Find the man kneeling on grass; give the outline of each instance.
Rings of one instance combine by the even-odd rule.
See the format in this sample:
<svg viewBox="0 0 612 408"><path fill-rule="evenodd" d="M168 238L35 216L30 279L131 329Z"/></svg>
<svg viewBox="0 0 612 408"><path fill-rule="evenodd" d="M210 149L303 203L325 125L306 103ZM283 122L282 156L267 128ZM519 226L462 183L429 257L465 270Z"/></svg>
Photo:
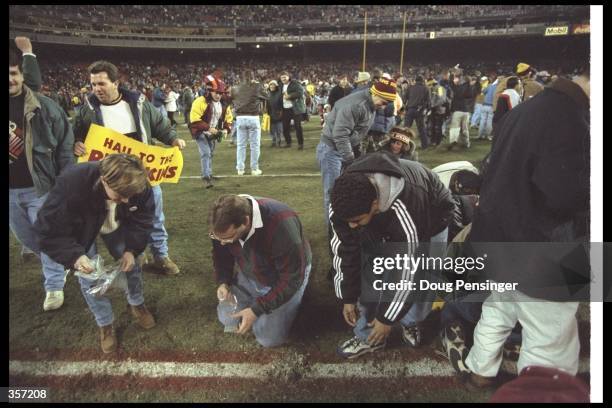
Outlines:
<svg viewBox="0 0 612 408"><path fill-rule="evenodd" d="M272 199L252 197L248 195L223 195L214 202L209 213L210 236L213 244L213 259L217 282L221 284L216 291L219 299L218 316L226 331L247 334L252 327L257 341L264 347L272 347L284 343L287 339L291 325L296 316L311 271L312 255L310 245L304 235L302 225L296 213L285 204ZM235 262L239 267L239 271L235 277L233 272Z"/></svg>
<svg viewBox="0 0 612 408"><path fill-rule="evenodd" d="M439 243L433 248L429 248L429 256L441 256L444 248L450 220L455 206L449 191L435 174L419 163L400 159L389 153L383 151L366 155L352 163L336 181L331 192L331 202L329 214L332 233L331 245L333 254L335 296L342 301L344 319L353 329L355 336L341 344L336 351L344 358L352 358L383 348L394 324L400 322L403 342L415 348L421 343L421 323L431 311L434 292L426 291L416 298L408 286L395 290L392 285L387 285L388 290L380 289L382 283L400 283L400 279L415 284L419 283L420 271L409 271L401 267L379 272L375 268L377 255L383 254L400 257L418 257L423 248L419 246L420 242Z"/></svg>
<svg viewBox="0 0 612 408"><path fill-rule="evenodd" d="M94 271L91 260L97 253L95 239L100 234L111 255L120 261L121 270L127 274L127 299L132 314L142 328L149 329L155 326L155 320L144 304L142 275L140 263L135 260L145 249L153 224L155 204L147 173L140 159L135 156L124 154L112 154L100 161L77 164L65 170L59 177L39 213L35 226L40 236L40 248L52 259L68 268L72 268L83 273L90 273ZM83 295L100 329L101 348L105 354L116 350L117 342L113 327L113 312L109 298L86 293L96 282L78 277Z"/></svg>

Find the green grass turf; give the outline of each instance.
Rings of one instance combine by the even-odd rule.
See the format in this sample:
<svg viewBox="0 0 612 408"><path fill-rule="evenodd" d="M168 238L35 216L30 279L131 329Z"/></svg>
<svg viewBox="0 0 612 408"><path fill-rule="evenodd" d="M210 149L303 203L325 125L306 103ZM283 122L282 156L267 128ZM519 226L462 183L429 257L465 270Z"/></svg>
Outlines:
<svg viewBox="0 0 612 408"><path fill-rule="evenodd" d="M147 332L139 330L132 324L123 294L111 295L115 316L115 324L120 346L125 352L167 350L186 352L242 351L261 350L251 335L247 338L224 333L216 317L216 286L213 276L210 241L206 222L208 207L217 196L226 193L245 193L273 198L286 203L298 212L313 250L313 267L303 306L294 326L290 345L279 348L288 352L318 351L326 353L334 351L337 344L351 334L343 321L327 273L330 266L322 210L322 189L320 177L247 177L223 178L217 181L214 188L206 190L200 178L183 179L177 184L163 184L165 223L169 236L170 257L181 267L180 276L168 277L147 273L144 277L146 303L157 319L157 327ZM64 306L58 311L42 312L44 294L40 264L36 261L23 263L20 258L20 245L9 231L9 351L69 349L88 349L99 350L98 333L95 323L80 292L77 278L70 275L66 284ZM260 167L265 174L319 173L314 153L320 133L318 118L314 117L310 122L304 123L305 149L298 152L294 134L294 147L290 149L270 148L270 136L265 132L262 138ZM477 164L490 149L490 141L472 141L472 149L448 152L445 148L419 152L420 161L430 167L454 160L467 160ZM235 175L236 149L226 141L217 145L214 158L213 171L218 176ZM200 176L200 162L197 148L185 126L178 126L178 134L187 141L182 176ZM108 263L112 260L100 244L101 251Z"/></svg>

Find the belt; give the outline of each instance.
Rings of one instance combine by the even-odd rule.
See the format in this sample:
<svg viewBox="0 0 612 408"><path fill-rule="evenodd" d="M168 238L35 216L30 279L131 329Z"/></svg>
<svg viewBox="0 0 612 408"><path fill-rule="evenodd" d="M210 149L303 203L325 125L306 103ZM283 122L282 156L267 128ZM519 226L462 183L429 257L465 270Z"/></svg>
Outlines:
<svg viewBox="0 0 612 408"><path fill-rule="evenodd" d="M483 103L484 106L492 106L492 104Z"/></svg>

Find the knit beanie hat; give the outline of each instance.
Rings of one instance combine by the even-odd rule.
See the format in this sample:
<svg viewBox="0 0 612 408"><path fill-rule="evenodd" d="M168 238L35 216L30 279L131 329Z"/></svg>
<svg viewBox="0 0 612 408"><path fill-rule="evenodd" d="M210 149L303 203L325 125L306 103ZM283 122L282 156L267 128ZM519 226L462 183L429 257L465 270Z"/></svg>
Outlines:
<svg viewBox="0 0 612 408"><path fill-rule="evenodd" d="M397 90L397 85L395 81L388 79L382 78L373 85L370 89L372 95L379 97L390 102L395 101Z"/></svg>

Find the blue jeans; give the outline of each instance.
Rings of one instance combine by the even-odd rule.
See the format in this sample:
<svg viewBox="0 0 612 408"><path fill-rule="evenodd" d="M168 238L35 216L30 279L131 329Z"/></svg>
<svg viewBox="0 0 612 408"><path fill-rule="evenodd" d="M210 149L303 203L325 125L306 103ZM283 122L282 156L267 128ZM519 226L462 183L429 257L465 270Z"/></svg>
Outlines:
<svg viewBox="0 0 612 408"><path fill-rule="evenodd" d="M168 234L164 226L165 217L163 211L163 200L162 191L160 185L152 187L153 196L155 205L155 211L153 223L153 228L149 238L150 249L154 257L159 258L168 257Z"/></svg>
<svg viewBox="0 0 612 408"><path fill-rule="evenodd" d="M341 171L342 161L340 153L333 148L321 141L317 147L316 157L321 171L323 190L323 204L324 208L323 212L325 221L328 226L329 223L329 217L330 197L331 189L335 181L340 175Z"/></svg>
<svg viewBox="0 0 612 408"><path fill-rule="evenodd" d="M260 121L258 116L238 116L236 120L237 134L237 162L236 169L243 172L245 168L246 152L247 141L249 143L251 155L250 160L250 166L251 170L259 170L259 163L261 130Z"/></svg>
<svg viewBox="0 0 612 408"><path fill-rule="evenodd" d="M280 144L283 129L283 125L281 121L279 121L275 122L271 121L270 130L270 135L273 141L271 142Z"/></svg>
<svg viewBox="0 0 612 408"><path fill-rule="evenodd" d="M232 127L231 133L230 138L231 136L231 143L235 144L237 140L237 126L234 124Z"/></svg>
<svg viewBox="0 0 612 408"><path fill-rule="evenodd" d="M205 135L201 134L197 137L196 141L199 150L200 156L202 173L202 177L206 178L210 178L212 175L212 160L216 144L215 140L211 141L207 139Z"/></svg>
<svg viewBox="0 0 612 408"><path fill-rule="evenodd" d="M297 292L285 303L270 313L260 315L254 323L252 329L257 341L264 347L272 347L280 345L286 342L292 324L297 314L310 273L311 265L307 265L304 280ZM240 271L237 277L237 284L231 286L231 291L236 297L238 304L237 311L242 310L251 306L255 298L265 296L272 288L263 286L257 282L248 278ZM219 304L217 308L218 319L225 326L232 326L234 327L239 325L239 320L229 316L235 312L227 305Z"/></svg>
<svg viewBox="0 0 612 408"><path fill-rule="evenodd" d="M483 105L481 109L481 115L479 126L478 138L485 138L490 137L492 129L492 125L493 113L492 106L488 105Z"/></svg>
<svg viewBox="0 0 612 408"><path fill-rule="evenodd" d="M56 291L63 290L65 282L65 270L63 265L57 263L40 250L38 242L38 238L33 226L36 220L38 212L46 199L47 193L39 198L34 187L29 188L21 188L9 189L9 225L11 230L19 242L40 257L42 265L42 269L44 280L44 286L46 291Z"/></svg>
<svg viewBox="0 0 612 408"><path fill-rule="evenodd" d="M105 296L98 297L85 293L89 288L95 285L95 281L91 281L79 277L79 282L81 287L81 291L90 310L94 316L97 324L100 327L113 323L114 318L111 303L109 298ZM144 303L144 298L142 274L138 259L136 259L134 268L126 274L128 286L126 293L128 303L133 306L137 306ZM100 234L110 254L116 260L122 256L125 249L124 227L120 226L117 230L109 234ZM95 242L86 254L91 259L97 254L97 250Z"/></svg>
<svg viewBox="0 0 612 408"><path fill-rule="evenodd" d="M413 303L406 314L399 320L400 324L405 327L414 326L425 320L431 311L432 310L433 298ZM353 330L355 335L362 340L366 340L371 332L372 328L367 326L366 314L371 311L367 310L366 306L359 302L358 305L360 316ZM430 243L445 243L448 235L448 228L446 228L430 238ZM429 256L444 256L444 252L442 249L442 245L437 245L433 247L433 251L429 253ZM432 297L433 293L427 292L428 297Z"/></svg>
<svg viewBox="0 0 612 408"><path fill-rule="evenodd" d="M479 103L475 104L475 105L473 113L471 117L470 126L477 126L480 122L481 114L483 105Z"/></svg>

